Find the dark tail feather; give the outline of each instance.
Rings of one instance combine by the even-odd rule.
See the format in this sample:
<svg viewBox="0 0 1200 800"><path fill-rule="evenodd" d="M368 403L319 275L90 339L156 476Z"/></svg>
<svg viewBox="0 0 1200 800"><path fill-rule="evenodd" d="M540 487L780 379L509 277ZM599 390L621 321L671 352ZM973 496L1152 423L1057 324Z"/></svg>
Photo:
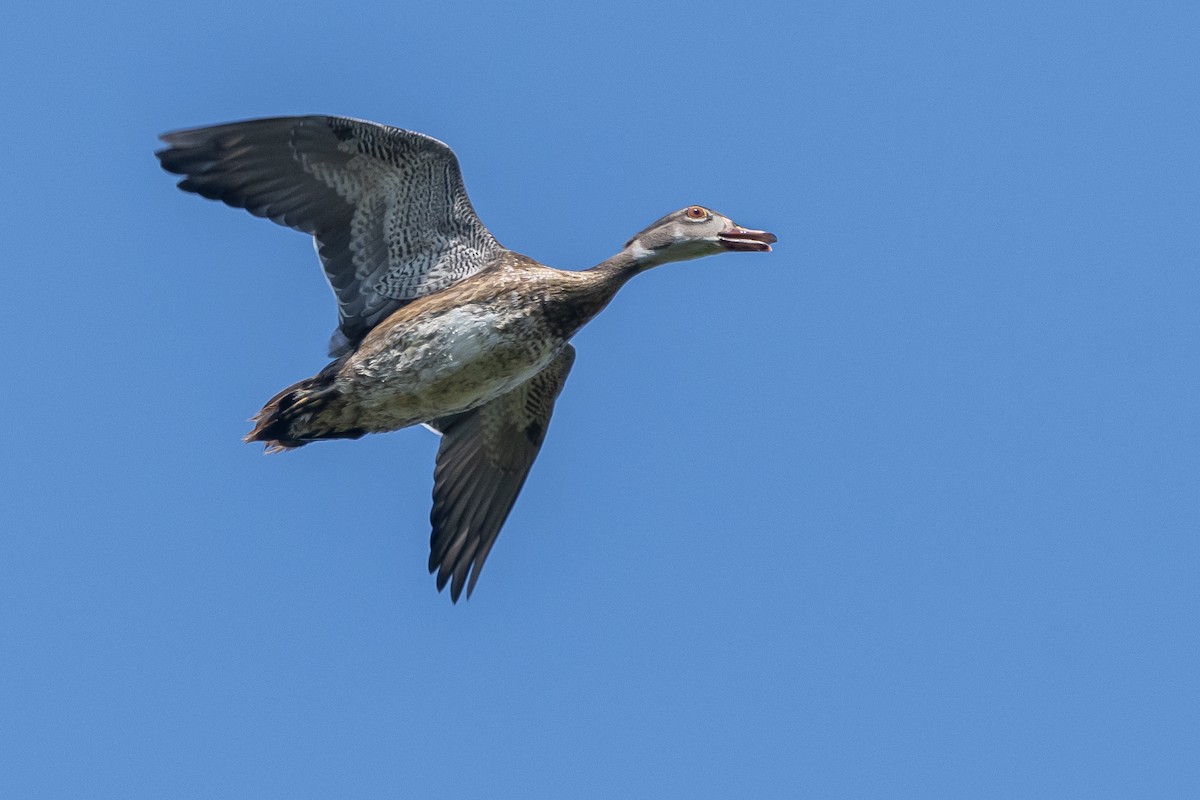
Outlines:
<svg viewBox="0 0 1200 800"><path fill-rule="evenodd" d="M317 375L294 384L273 397L252 420L256 425L243 439L247 442L264 441L268 453L297 448L315 440L335 438L358 438L366 433L360 429L337 430L334 426L340 416L342 395L334 385L336 374L336 362Z"/></svg>

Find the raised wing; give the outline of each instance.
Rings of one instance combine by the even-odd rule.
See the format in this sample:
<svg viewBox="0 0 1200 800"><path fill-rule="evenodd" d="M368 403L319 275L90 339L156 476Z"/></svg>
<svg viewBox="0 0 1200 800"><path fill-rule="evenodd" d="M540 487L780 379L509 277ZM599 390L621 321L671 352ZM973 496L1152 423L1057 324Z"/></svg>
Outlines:
<svg viewBox="0 0 1200 800"><path fill-rule="evenodd" d="M254 120L166 133L160 137L169 146L156 154L165 170L185 176L179 187L314 236L323 268L338 301L339 327L330 343L331 356L351 350L374 325L414 298L435 292L482 269L500 246L476 216L463 184L457 158L448 146L426 135L359 120L327 116L305 116Z"/></svg>
<svg viewBox="0 0 1200 800"><path fill-rule="evenodd" d="M470 572L467 593L470 597L484 563L524 483L544 439L553 408L575 358L574 348L569 344L546 368L517 388L473 410L430 422L430 426L443 434L436 461L429 571L436 572L439 592L450 581L452 601L457 602Z"/></svg>

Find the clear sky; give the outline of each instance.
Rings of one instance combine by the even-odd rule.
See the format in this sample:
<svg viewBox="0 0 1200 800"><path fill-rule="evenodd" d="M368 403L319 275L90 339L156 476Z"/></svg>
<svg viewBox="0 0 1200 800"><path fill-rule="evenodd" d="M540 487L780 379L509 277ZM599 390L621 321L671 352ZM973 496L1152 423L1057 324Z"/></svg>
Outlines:
<svg viewBox="0 0 1200 800"><path fill-rule="evenodd" d="M1200 797L1200 221L1200 13L1194 3L435 3L217 3L16 4L0 22L3 162L1 324L7 346L0 521L0 796L7 798L652 797ZM698 202L780 236L776 251L669 265L637 278L575 342L579 353L539 460L470 601L452 606L425 571L435 437L420 428L269 457L239 439L265 399L322 366L335 308L306 237L177 190L152 156L159 131L257 116L302 113L349 114L430 133L456 148L476 210L502 243L556 267L590 267L659 215Z"/></svg>

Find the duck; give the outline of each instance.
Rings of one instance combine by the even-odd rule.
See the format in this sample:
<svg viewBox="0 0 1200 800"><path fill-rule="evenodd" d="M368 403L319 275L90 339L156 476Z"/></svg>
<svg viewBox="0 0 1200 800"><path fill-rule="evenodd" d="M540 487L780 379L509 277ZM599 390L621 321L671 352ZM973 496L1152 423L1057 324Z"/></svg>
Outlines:
<svg viewBox="0 0 1200 800"><path fill-rule="evenodd" d="M600 312L632 277L655 266L727 252L771 252L775 234L747 228L704 206L691 205L660 218L628 240L618 253L587 270L554 269L502 246L479 219L467 195L457 157L448 145L424 134L348 117L314 115L265 118L167 132L156 155L165 171L182 176L177 187L310 235L337 303L338 321L327 350L331 361L315 375L291 385L272 397L255 417L245 441L263 443L267 452L291 451L317 441L349 439L422 424L441 436L435 464L428 568L440 593L449 584L451 603L472 595L481 571L541 449L556 402L576 358L571 337Z"/></svg>

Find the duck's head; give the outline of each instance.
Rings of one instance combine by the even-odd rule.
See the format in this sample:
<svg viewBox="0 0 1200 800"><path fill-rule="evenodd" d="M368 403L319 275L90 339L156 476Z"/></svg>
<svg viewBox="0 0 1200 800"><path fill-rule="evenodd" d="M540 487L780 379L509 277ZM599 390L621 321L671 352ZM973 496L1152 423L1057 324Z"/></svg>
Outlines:
<svg viewBox="0 0 1200 800"><path fill-rule="evenodd" d="M725 216L701 206L689 206L660 219L633 237L624 246L642 269L669 262L693 259L727 251L746 251L769 252L777 237L768 232L743 228Z"/></svg>

